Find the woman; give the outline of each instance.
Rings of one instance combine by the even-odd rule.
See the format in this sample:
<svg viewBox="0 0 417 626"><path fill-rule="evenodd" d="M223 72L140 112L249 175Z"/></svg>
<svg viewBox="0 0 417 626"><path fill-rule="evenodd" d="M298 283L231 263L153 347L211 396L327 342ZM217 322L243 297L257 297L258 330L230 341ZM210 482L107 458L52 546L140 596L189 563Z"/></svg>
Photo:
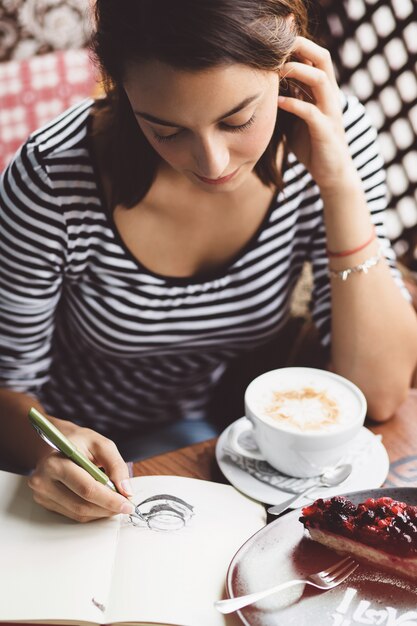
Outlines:
<svg viewBox="0 0 417 626"><path fill-rule="evenodd" d="M29 480L37 503L82 522L127 510L126 467L112 440L170 421L206 415L217 386L232 359L273 341L288 316L289 297L305 260L312 260L314 276L313 315L324 345L329 347L333 370L357 383L366 394L372 418L385 421L405 397L416 361L417 325L383 228L384 179L372 129L359 102L340 95L328 52L308 39L305 4L300 0L216 0L125 0L97 0L93 47L105 77L107 96L103 101L81 103L30 137L4 175L1 190L3 259L1 273L4 342L1 402L4 453L35 470ZM27 425L27 410L32 404L43 410L76 445L108 473L123 495L112 493L72 463L45 449Z"/></svg>

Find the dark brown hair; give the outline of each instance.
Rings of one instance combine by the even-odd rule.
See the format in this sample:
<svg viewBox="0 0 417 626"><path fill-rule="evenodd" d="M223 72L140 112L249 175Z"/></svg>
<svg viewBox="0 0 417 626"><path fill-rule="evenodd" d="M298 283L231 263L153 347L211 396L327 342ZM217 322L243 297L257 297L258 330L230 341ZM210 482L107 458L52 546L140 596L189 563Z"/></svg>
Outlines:
<svg viewBox="0 0 417 626"><path fill-rule="evenodd" d="M95 29L90 46L102 74L106 97L97 103L98 127L103 147L102 164L111 184L111 208L119 204L131 208L144 197L153 182L160 157L148 142L138 125L123 87L123 81L127 64L132 61L158 60L180 69L194 71L231 63L239 63L264 71L277 71L290 53L296 35L307 36L307 13L305 0L95 0ZM282 180L276 166L277 149L291 122L292 117L280 112L270 143L254 168L255 172L264 184L282 187Z"/></svg>

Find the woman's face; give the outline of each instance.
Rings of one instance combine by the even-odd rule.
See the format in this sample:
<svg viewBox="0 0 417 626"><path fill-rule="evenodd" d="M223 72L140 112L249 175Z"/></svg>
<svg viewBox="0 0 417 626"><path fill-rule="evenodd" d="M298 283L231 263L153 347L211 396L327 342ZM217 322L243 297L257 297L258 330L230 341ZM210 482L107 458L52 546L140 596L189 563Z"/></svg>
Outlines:
<svg viewBox="0 0 417 626"><path fill-rule="evenodd" d="M277 114L278 76L275 72L263 72L241 64L224 65L201 71L184 71L157 61L151 61L131 65L128 69L124 86L140 128L154 149L169 166L206 192L233 191L246 179L265 150L272 136Z"/></svg>

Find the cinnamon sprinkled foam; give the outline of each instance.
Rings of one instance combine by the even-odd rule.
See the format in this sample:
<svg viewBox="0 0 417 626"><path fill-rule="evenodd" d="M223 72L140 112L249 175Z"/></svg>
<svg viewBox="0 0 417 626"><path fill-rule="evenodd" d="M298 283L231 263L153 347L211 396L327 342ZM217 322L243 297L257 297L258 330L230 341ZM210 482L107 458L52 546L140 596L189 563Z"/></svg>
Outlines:
<svg viewBox="0 0 417 626"><path fill-rule="evenodd" d="M341 421L341 414L338 403L323 390L317 390L310 387L302 387L304 388L285 391L272 391L273 401L264 408L264 413L271 418L289 426L291 428L296 428L300 430L317 430L338 425Z"/></svg>

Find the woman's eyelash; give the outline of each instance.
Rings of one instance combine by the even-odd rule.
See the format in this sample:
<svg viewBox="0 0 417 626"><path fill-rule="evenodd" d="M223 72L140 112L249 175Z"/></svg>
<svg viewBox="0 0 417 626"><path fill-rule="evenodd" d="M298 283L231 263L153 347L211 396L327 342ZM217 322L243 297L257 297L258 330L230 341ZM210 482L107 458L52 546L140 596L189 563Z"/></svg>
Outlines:
<svg viewBox="0 0 417 626"><path fill-rule="evenodd" d="M167 136L163 136L158 134L154 131L152 131L154 138L155 139L159 142L162 143L170 141L176 138L181 132L181 131L178 132L172 135Z"/></svg>
<svg viewBox="0 0 417 626"><path fill-rule="evenodd" d="M223 129L229 132L240 132L244 131L250 127L254 123L255 119L255 115L253 115L248 121L241 125L233 126L223 123L222 124ZM167 142L176 139L180 135L182 131L180 131L171 135L165 136L160 135L153 131L154 138L161 143Z"/></svg>
<svg viewBox="0 0 417 626"><path fill-rule="evenodd" d="M231 132L240 132L245 130L249 128L254 123L255 119L255 113L248 121L243 124L236 126L232 126L225 124L223 124L224 129Z"/></svg>

